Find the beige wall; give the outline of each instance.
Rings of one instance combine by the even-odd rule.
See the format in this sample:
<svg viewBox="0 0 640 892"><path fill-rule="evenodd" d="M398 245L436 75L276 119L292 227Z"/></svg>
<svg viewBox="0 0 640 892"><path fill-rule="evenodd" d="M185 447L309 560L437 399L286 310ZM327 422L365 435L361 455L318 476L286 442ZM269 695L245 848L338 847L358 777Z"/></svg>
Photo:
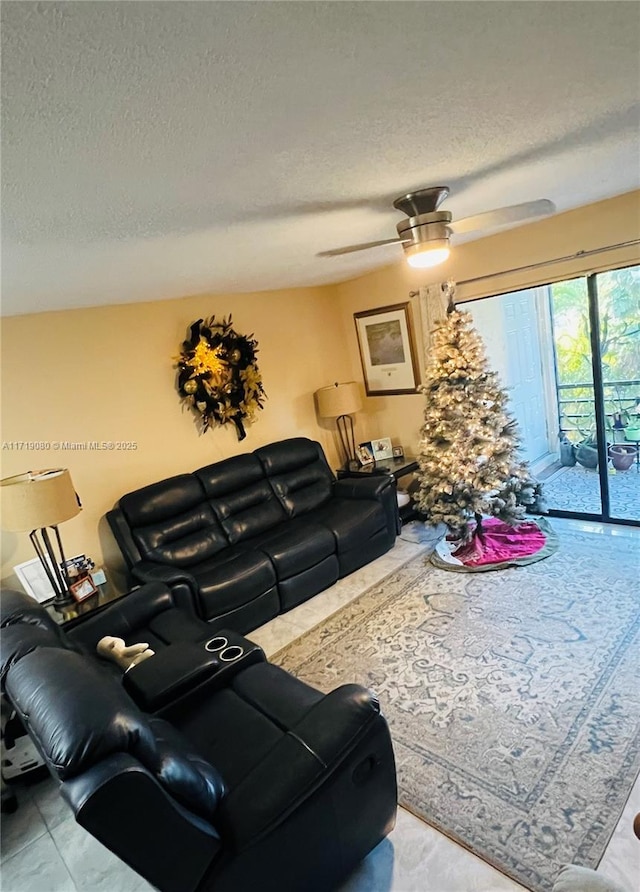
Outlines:
<svg viewBox="0 0 640 892"><path fill-rule="evenodd" d="M46 313L4 318L2 332L2 442L42 442L131 441L137 444L136 450L83 451L52 449L46 451L2 449L2 477L33 469L68 466L83 504L82 514L61 526L67 556L83 552L117 570L120 556L102 516L123 493L172 474L181 473L288 436L304 435L321 440L331 462L337 460L332 422L317 422L312 392L336 380L345 380L347 365L340 333L335 330L334 289L312 288L289 291L205 297ZM192 412L182 407L176 390L173 360L193 320L214 314L219 318L232 312L235 329L244 334L253 333L259 344L258 360L268 399L241 443L230 425L200 434ZM27 534L2 533L2 578L12 575L12 565L34 557Z"/></svg>
<svg viewBox="0 0 640 892"><path fill-rule="evenodd" d="M447 263L431 271L412 270L404 261L337 285L338 307L350 360L349 374L356 379L362 378L353 314L360 311L409 301L420 368L425 366L418 298L409 296L422 285L453 279L458 282L573 254L579 251L590 251L634 239L640 239L640 192L636 191L479 240L455 246ZM635 245L533 270L526 270L457 287L457 299L464 300L495 294L608 268L640 263L640 249ZM423 416L424 396L408 395L366 397L363 411L357 415L357 433L360 440L387 436L410 451L417 449Z"/></svg>
<svg viewBox="0 0 640 892"><path fill-rule="evenodd" d="M131 441L137 444L135 451L2 450L2 477L52 465L69 467L84 506L82 513L61 528L68 555L85 552L98 561L105 560L118 586L123 584L119 554L102 516L125 491L288 436L305 435L321 440L331 463L338 461L333 422L317 420L312 395L315 390L334 381L363 380L352 313L410 300L420 367L424 365L417 300L408 296L422 284L453 278L459 281L640 237L640 193L636 192L487 238L455 247L447 264L428 274L412 270L402 261L341 285L255 294L203 296L149 303L45 313L5 318L2 327L2 442ZM218 318L231 312L237 331L254 334L259 343L259 363L269 400L243 442L238 442L234 430L225 428L199 434L191 412L182 409L176 392L173 362L190 324L199 317L215 314ZM409 450L417 447L424 400L420 394L366 398L364 410L355 417L358 441L386 435ZM640 262L637 246L529 272L522 272L459 288L458 297L467 299L613 266ZM34 557L26 534L2 534L2 578L10 577L12 565Z"/></svg>

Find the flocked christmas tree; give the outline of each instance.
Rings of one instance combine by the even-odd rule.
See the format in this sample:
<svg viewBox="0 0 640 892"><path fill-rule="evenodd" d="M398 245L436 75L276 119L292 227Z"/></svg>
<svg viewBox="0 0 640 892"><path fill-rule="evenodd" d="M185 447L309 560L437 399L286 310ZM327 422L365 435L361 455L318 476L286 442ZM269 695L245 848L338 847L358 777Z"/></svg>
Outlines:
<svg viewBox="0 0 640 892"><path fill-rule="evenodd" d="M541 487L530 475L527 464L518 457L519 434L516 421L507 409L508 395L502 388L497 374L490 369L482 340L473 326L470 314L455 310L451 291L447 317L434 328L432 354L422 391L427 395L419 454L419 487L414 496L420 511L432 525L444 522L452 533L464 543L475 537L483 541L482 517L493 516L514 526L523 520L526 509L541 510Z"/></svg>

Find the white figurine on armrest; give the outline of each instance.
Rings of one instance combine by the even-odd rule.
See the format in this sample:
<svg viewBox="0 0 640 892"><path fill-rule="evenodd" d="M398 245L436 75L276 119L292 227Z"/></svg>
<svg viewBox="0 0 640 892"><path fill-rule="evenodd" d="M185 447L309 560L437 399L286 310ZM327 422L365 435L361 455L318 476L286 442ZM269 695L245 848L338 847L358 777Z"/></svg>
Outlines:
<svg viewBox="0 0 640 892"><path fill-rule="evenodd" d="M153 656L156 653L151 649L147 643L138 643L130 646L126 646L124 640L120 638L109 636L104 636L98 643L96 647L97 653L104 658L109 659L117 663L120 667L126 671L146 659Z"/></svg>

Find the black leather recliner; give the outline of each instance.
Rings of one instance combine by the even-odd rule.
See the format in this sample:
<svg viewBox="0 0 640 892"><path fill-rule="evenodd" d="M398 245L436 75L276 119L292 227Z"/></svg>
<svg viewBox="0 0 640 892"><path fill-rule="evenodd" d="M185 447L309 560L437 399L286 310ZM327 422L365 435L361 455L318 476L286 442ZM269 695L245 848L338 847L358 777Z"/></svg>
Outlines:
<svg viewBox="0 0 640 892"><path fill-rule="evenodd" d="M389 550L397 535L398 515L395 482L390 476L336 480L318 443L305 438L291 438L210 465L194 472L169 478L123 496L106 518L136 582L160 580L168 584L182 603L192 602L198 614L215 628L228 627L244 634L302 602Z"/></svg>
<svg viewBox="0 0 640 892"><path fill-rule="evenodd" d="M396 808L395 767L388 729L374 694L357 685L344 685L326 696L266 661L260 648L238 635L219 632L207 650L202 641L175 643L118 677L86 649L93 633L72 640L38 605L23 604L14 594L2 614L2 687L31 735L79 823L162 892L227 892L250 889L330 892L393 827Z"/></svg>

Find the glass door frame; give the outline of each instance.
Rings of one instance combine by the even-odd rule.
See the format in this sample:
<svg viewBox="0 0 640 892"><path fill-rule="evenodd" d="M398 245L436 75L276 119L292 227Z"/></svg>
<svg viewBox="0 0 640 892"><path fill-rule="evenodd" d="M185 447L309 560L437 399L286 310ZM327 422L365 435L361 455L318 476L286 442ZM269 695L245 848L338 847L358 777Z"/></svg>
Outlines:
<svg viewBox="0 0 640 892"><path fill-rule="evenodd" d="M586 280L590 335L593 392L596 429L601 509L601 513L577 512L550 508L548 512L549 516L576 519L598 520L602 522L640 527L640 521L616 517L611 515L610 493L608 471L608 452L606 414L602 368L600 315L597 282L597 277L600 273L596 272L583 276ZM583 278L579 276L571 278Z"/></svg>

